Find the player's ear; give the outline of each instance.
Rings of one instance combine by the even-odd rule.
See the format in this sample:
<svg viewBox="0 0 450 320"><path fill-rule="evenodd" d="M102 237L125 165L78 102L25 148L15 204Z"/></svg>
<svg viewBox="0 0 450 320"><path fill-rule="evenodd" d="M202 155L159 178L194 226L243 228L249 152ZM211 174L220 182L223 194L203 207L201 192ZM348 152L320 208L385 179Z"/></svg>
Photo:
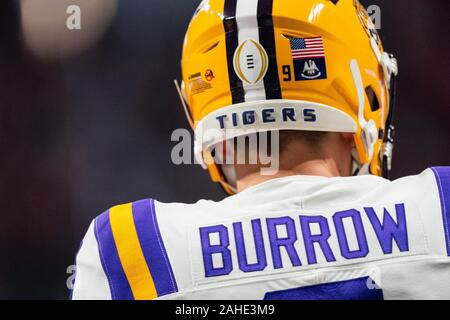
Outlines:
<svg viewBox="0 0 450 320"><path fill-rule="evenodd" d="M341 135L344 141L346 141L348 143L349 147L353 148L355 147L354 134L352 133L341 133Z"/></svg>

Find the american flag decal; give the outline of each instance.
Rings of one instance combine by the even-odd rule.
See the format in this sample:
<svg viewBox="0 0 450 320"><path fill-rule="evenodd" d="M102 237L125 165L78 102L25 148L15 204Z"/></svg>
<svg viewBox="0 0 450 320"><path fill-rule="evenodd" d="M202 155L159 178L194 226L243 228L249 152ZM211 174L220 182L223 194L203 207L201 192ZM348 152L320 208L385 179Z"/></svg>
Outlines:
<svg viewBox="0 0 450 320"><path fill-rule="evenodd" d="M292 56L294 60L300 59L317 58L324 58L325 56L323 41L322 37L316 37L312 38L290 38L291 50Z"/></svg>
<svg viewBox="0 0 450 320"><path fill-rule="evenodd" d="M292 56L295 76L295 81L303 81L325 79L327 78L327 72L323 37L312 37L310 38L289 38Z"/></svg>

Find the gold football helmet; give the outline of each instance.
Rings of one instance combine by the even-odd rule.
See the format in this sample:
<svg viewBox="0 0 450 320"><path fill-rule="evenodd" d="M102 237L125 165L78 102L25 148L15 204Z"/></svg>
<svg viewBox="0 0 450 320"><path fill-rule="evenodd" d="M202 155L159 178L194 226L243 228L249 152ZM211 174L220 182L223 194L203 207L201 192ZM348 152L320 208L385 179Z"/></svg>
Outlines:
<svg viewBox="0 0 450 320"><path fill-rule="evenodd" d="M393 56L385 52L375 27L367 12L357 0L206 0L201 3L189 25L183 45L182 68L182 82L178 89L189 120L195 132L195 151L197 161L210 171L213 181L220 182L227 192L233 193L234 189L211 153L215 145L225 138L219 131L232 129L233 137L246 134L249 128L262 132L277 130L303 130L353 133L356 147L354 152L355 174L370 174L387 176L391 165L394 130L392 120L397 63Z"/></svg>

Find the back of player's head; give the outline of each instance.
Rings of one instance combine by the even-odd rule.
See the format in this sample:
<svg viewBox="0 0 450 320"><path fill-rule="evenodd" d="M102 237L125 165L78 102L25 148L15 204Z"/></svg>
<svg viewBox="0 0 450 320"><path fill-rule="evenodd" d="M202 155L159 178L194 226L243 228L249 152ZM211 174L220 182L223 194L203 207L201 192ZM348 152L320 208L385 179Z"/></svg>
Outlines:
<svg viewBox="0 0 450 320"><path fill-rule="evenodd" d="M397 73L396 60L385 52L374 24L361 4L355 0L337 0L333 1L313 0L206 0L199 6L188 28L183 46L181 95L196 136L195 151L197 158L210 172L213 180L220 182L230 194L233 190L219 164L209 160L214 159L215 146L225 140L255 132L290 130L325 132L341 132L354 134L355 153L355 172L387 175L392 149L391 133L392 75Z"/></svg>

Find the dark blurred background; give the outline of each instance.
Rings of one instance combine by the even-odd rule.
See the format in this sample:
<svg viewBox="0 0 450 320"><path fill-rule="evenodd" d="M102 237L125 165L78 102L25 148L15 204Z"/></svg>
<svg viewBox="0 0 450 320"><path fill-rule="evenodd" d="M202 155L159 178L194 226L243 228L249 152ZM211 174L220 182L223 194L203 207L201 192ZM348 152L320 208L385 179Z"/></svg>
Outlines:
<svg viewBox="0 0 450 320"><path fill-rule="evenodd" d="M73 263L79 243L93 218L112 205L148 197L167 202L194 202L201 198L220 200L225 196L218 186L210 182L208 174L196 166L175 166L170 162L171 134L174 129L187 126L172 80L179 77L180 53L185 30L199 0L21 0L0 0L0 298L66 299L68 295L66 268ZM398 105L396 120L398 131L393 174L395 178L418 173L433 165L450 165L449 48L448 0L384 0L362 1L365 6L378 5L382 9L381 32L385 47L398 58L400 67ZM82 31L69 31L65 26L67 16L66 9L69 4L78 4L82 10Z"/></svg>

